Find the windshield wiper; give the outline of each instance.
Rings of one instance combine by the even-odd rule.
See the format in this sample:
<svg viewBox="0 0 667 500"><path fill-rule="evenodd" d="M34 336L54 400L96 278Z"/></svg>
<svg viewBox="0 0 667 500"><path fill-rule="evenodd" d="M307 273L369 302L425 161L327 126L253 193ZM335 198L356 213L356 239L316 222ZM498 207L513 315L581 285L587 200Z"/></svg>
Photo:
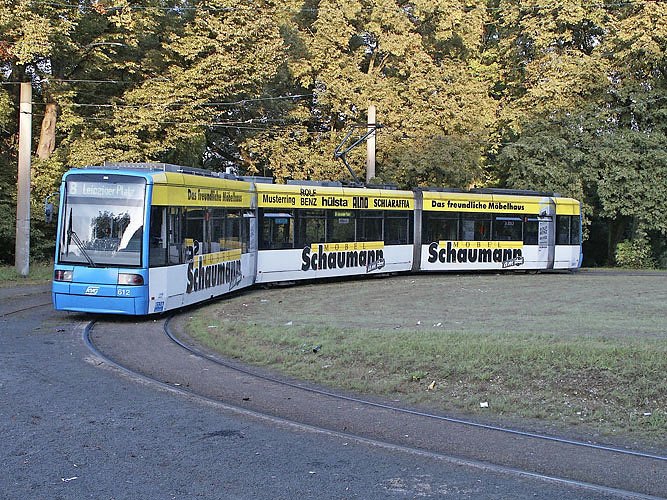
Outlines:
<svg viewBox="0 0 667 500"><path fill-rule="evenodd" d="M91 267L96 267L96 265L90 256L85 249L82 242L74 230L69 229L67 233L69 239L74 241L76 245L82 253L86 258Z"/></svg>

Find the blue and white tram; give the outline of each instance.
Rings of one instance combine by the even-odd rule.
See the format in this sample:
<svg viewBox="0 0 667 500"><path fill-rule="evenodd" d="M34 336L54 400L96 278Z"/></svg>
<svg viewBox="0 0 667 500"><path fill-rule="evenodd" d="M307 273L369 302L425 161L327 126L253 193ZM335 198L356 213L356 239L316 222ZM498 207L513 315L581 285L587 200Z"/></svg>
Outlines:
<svg viewBox="0 0 667 500"><path fill-rule="evenodd" d="M162 164L111 164L104 167L72 170L65 174L62 185L52 294L55 308L61 310L141 315L164 311L194 303L253 284L256 271L256 234L255 201L251 183L214 176L209 172Z"/></svg>
<svg viewBox="0 0 667 500"><path fill-rule="evenodd" d="M267 178L246 178L163 164L107 164L103 167L73 169L64 175L61 192L53 287L53 305L60 310L139 315L164 312L260 283L398 272L573 269L581 266L581 209L578 201L552 194L524 191L490 190L463 192L438 188L409 191L345 187L338 183L295 182L287 185L274 184Z"/></svg>

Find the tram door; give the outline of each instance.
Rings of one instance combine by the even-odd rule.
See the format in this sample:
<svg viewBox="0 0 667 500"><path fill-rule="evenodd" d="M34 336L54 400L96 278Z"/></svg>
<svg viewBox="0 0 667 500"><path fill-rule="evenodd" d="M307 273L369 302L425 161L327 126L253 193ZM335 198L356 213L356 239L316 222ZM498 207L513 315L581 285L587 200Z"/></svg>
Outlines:
<svg viewBox="0 0 667 500"><path fill-rule="evenodd" d="M185 261L185 257L184 252L182 236L182 226L181 207L168 207L168 265L175 265Z"/></svg>
<svg viewBox="0 0 667 500"><path fill-rule="evenodd" d="M546 262L546 269L554 269L555 252L556 226L556 206L554 202L551 198L543 198L540 202L538 240L538 262Z"/></svg>
<svg viewBox="0 0 667 500"><path fill-rule="evenodd" d="M248 239L249 237L248 246L248 251L250 255L250 265L249 274L252 278L252 282L254 283L257 272L258 246L258 223L255 211L250 210L246 210L243 214L244 221L248 221Z"/></svg>
<svg viewBox="0 0 667 500"><path fill-rule="evenodd" d="M152 206L151 210L150 223L150 230L149 257L150 267L159 267L167 265L176 265L184 262L185 257L184 253L182 237L181 216L181 207Z"/></svg>

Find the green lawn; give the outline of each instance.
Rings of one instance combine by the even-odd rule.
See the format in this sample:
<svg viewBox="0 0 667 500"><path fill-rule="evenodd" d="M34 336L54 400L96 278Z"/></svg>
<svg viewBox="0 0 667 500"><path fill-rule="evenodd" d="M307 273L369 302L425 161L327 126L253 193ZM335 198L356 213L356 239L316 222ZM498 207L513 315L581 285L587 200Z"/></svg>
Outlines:
<svg viewBox="0 0 667 500"><path fill-rule="evenodd" d="M667 441L667 276L581 274L546 274L414 275L389 278L302 284L294 287L253 290L199 309L188 322L189 331L196 339L226 355L328 386L387 397L459 414L477 414L506 419L525 418L550 425L579 426L587 432L632 436L663 446Z"/></svg>
<svg viewBox="0 0 667 500"><path fill-rule="evenodd" d="M52 280L53 274L53 262L42 263L31 263L29 267L29 275L26 277L20 275L16 270L14 266L4 265L0 266L0 287L21 286L47 284Z"/></svg>

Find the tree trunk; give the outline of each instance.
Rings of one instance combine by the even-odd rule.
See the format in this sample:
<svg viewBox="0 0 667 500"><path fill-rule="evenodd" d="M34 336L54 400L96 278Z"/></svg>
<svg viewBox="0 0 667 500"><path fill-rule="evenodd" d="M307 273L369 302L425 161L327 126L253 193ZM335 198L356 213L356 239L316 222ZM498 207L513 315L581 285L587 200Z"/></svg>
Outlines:
<svg viewBox="0 0 667 500"><path fill-rule="evenodd" d="M57 104L54 102L48 102L46 106L44 117L42 121L40 136L36 154L38 158L44 160L48 159L55 148L55 140L57 117Z"/></svg>

